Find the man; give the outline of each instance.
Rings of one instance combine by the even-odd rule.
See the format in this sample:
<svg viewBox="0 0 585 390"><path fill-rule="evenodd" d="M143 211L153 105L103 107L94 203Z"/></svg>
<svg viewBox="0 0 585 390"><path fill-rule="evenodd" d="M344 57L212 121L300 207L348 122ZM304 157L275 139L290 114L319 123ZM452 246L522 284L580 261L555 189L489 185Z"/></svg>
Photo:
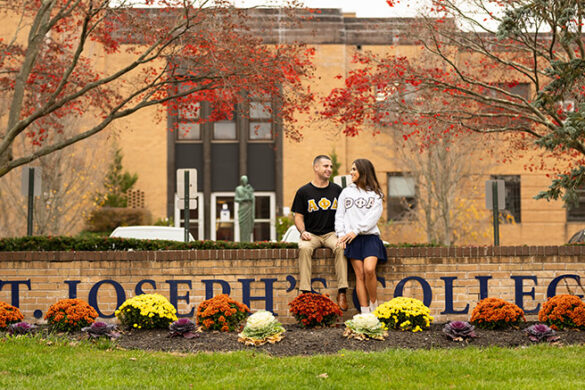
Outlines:
<svg viewBox="0 0 585 390"><path fill-rule="evenodd" d="M348 285L347 276L347 262L344 256L342 247L337 245L337 239L334 227L335 215L337 208L337 200L342 190L340 186L329 181L332 171L332 163L330 157L323 155L318 155L313 162L314 177L311 182L301 187L296 193L292 207L294 214L294 224L301 234L299 245L300 292L311 292L311 280L312 258L314 250L320 247L328 247L333 251L335 258L335 268L338 289L337 302L342 310L348 310L346 293Z"/></svg>

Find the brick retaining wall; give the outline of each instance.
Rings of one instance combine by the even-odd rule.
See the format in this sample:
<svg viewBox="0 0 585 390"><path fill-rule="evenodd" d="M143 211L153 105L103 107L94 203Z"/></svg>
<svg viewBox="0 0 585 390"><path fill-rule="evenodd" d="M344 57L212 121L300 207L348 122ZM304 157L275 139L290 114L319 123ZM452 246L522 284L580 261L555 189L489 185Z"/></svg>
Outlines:
<svg viewBox="0 0 585 390"><path fill-rule="evenodd" d="M296 281L298 274L296 249L262 249L258 250L222 250L103 252L0 252L0 300L19 306L28 322L33 322L44 314L50 305L62 298L76 297L89 301L97 308L104 318L111 316L118 303L140 292L158 292L170 299L178 308L180 314L190 316L193 309L203 300L213 295L228 291L233 298L248 304L254 309L272 309L284 324L294 321L288 314L288 304L297 294ZM475 304L482 296L498 297L519 304L528 312L534 312L546 299L547 294L571 293L580 295L585 293L580 285L580 278L585 276L585 247L523 247L404 248L388 248L389 263L378 266L380 301L391 299L396 293L430 302L431 311L437 321L468 319ZM336 291L332 254L326 249L318 249L315 255L313 271L315 291L329 293L334 299ZM346 317L355 314L352 303ZM354 286L353 275L350 271L350 286ZM536 319L535 314L527 313L529 319Z"/></svg>

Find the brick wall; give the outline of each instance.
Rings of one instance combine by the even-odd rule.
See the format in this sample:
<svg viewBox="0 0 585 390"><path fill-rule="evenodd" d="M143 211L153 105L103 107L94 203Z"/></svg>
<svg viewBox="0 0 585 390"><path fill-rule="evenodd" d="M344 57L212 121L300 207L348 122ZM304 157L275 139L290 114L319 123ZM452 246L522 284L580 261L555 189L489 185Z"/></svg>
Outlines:
<svg viewBox="0 0 585 390"><path fill-rule="evenodd" d="M161 293L176 304L180 314L187 316L203 300L213 295L228 291L233 298L249 304L252 309L273 309L283 323L294 322L288 315L288 304L298 293L295 286L298 275L296 249L267 249L263 250L220 250L133 252L0 252L0 300L19 305L27 321L33 322L44 315L50 305L60 299L75 296L93 304L106 319L113 314L117 304L141 291ZM533 311L546 300L547 294L571 293L580 295L585 293L579 279L585 275L585 247L525 247L408 248L388 248L389 262L378 267L380 301L388 300L398 293L430 302L431 310L437 321L468 319L475 304L482 296L499 297L521 305L527 311ZM329 250L321 249L315 253L313 277L323 279L314 281L313 286L316 291L329 293L334 299L336 293L333 263ZM351 303L345 318L351 317L356 312ZM353 276L350 271L350 286L354 285ZM528 318L536 320L535 314L529 314Z"/></svg>

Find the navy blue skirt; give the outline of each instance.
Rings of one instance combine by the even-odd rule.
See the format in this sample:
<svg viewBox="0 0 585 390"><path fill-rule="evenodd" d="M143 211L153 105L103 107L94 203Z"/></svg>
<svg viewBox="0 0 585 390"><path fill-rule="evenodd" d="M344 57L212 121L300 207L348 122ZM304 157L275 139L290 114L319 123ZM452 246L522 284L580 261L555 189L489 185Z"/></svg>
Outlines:
<svg viewBox="0 0 585 390"><path fill-rule="evenodd" d="M363 260L368 257L374 256L378 258L378 263L383 263L387 261L387 251L378 235L370 234L372 235L358 235L347 245L344 251L344 255L349 259Z"/></svg>

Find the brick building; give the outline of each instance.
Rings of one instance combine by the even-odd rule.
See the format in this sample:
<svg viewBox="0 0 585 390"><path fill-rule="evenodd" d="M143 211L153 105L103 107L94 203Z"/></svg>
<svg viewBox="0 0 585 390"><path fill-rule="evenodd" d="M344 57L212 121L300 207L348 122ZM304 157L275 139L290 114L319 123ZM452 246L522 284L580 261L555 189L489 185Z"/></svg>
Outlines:
<svg viewBox="0 0 585 390"><path fill-rule="evenodd" d="M269 105L276 109L276 102L266 99L236 109L247 113L232 120L198 125L188 112L167 115L166 120L156 120L156 109L145 109L116 123L119 145L123 148L125 169L139 174L136 190L144 192L143 202L155 218L179 216L179 225L182 217L175 198L177 169L194 168L198 170L198 209L191 213L191 231L199 239L238 239L235 217L237 213L234 192L241 175L246 174L256 192L256 213L255 240L274 240L276 217L286 214L296 190L312 178L311 162L315 155L335 153L340 163L340 173L346 173L355 158L368 157L374 164L385 193L386 210L381 228L385 239L392 242L426 242L424 232L409 220L400 218L404 199L411 200L408 207L417 208L416 198L424 195L417 190L416 182L407 178L405 167L397 162L397 146L389 129L380 129L375 137L368 130L356 137L345 137L340 129L323 120L299 116L299 122L303 127L303 139L299 142L282 137L282 123L262 109ZM261 32L267 44L301 41L315 48L315 79L310 81L315 92L325 95L333 88L341 86L343 82L336 75L346 75L353 66L351 59L355 52L368 50L380 53L392 53L416 58L422 51L408 37L409 19L395 18L357 18L353 15L344 15L339 9L324 9L314 14L311 19L293 27L281 23L280 10L253 10L252 24ZM474 243L491 243L489 215L484 206L483 184L487 178L505 179L507 195L506 212L515 222L500 226L503 245L540 245L563 244L576 231L585 226L585 202L567 212L561 202L536 201L532 198L550 182L545 171L526 171L524 159L503 165L494 163L475 172L468 191L469 197L475 204L475 214L469 216L483 232L472 239ZM98 65L105 69L123 60L123 55L105 55ZM230 213L228 220L220 220L220 210L226 206ZM170 130L176 127L191 129L188 133ZM205 116L210 108L203 106L200 114ZM494 158L485 154L485 159Z"/></svg>

